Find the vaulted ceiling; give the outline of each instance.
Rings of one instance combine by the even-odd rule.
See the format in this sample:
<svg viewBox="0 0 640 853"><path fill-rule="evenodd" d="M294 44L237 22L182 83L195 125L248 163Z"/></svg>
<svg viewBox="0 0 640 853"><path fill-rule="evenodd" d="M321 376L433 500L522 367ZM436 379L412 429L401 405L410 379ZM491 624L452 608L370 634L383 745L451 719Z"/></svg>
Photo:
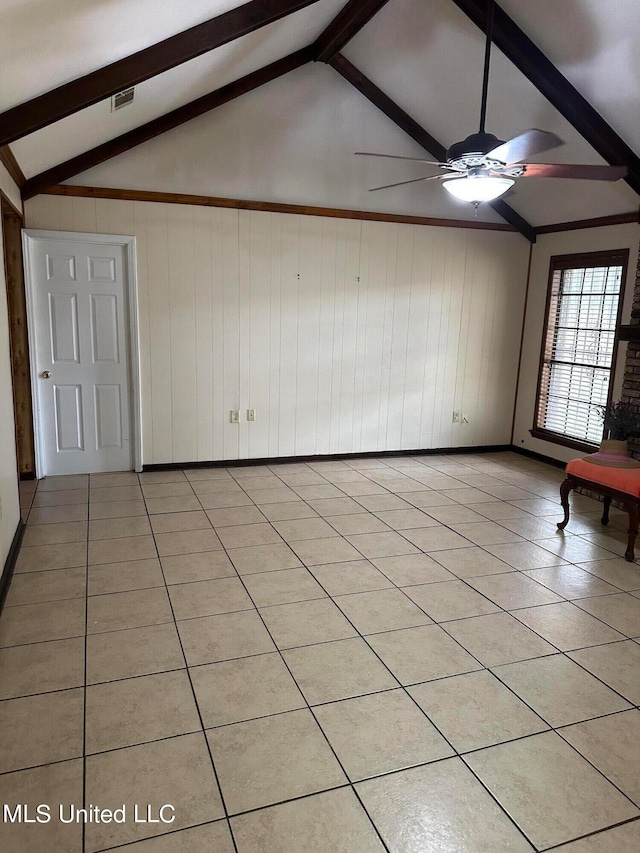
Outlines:
<svg viewBox="0 0 640 853"><path fill-rule="evenodd" d="M0 0L1 30L0 140L11 140L11 149L27 180L26 195L62 181L81 185L161 191L459 219L473 218L473 208L448 196L437 183L416 184L374 193L367 188L430 173L417 164L353 157L357 149L420 157L477 131L483 66L485 0L254 0L246 5L230 0L100 0ZM524 233L531 226L637 211L640 186L640 19L636 0L500 0L496 14L486 129L504 140L532 126L555 132L566 144L536 160L565 163L627 163L631 179L613 184L572 180L531 179L518 182L496 209L483 205L477 215L485 221L514 221ZM107 93L136 82L134 104L113 113Z"/></svg>

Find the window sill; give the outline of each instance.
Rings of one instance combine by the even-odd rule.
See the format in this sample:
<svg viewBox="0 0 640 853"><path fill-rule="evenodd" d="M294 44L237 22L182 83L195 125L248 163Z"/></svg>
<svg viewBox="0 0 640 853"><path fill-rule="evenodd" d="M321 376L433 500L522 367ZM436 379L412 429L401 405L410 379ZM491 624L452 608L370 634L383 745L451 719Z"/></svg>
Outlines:
<svg viewBox="0 0 640 853"><path fill-rule="evenodd" d="M598 444L582 441L572 438L540 428L534 428L529 431L532 437L552 443L571 448L588 454L596 452L598 448Z"/></svg>

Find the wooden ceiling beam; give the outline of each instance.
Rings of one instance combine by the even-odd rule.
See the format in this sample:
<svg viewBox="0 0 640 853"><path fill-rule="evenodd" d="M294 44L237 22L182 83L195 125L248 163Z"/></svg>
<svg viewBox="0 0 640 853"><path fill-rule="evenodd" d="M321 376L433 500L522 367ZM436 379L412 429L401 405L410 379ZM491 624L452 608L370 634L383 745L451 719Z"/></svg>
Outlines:
<svg viewBox="0 0 640 853"><path fill-rule="evenodd" d="M507 57L602 157L611 165L625 165L629 169L625 181L640 195L640 159L635 153L511 18L496 4L493 25L493 42ZM488 0L452 0L485 34L486 28Z"/></svg>
<svg viewBox="0 0 640 853"><path fill-rule="evenodd" d="M22 188L22 199L26 200L76 175L129 150L205 113L263 85L313 60L314 52L311 47L307 47L197 99L133 130L53 167L27 180Z"/></svg>
<svg viewBox="0 0 640 853"><path fill-rule="evenodd" d="M319 1L317 0L252 0L244 4L124 58L12 108L0 114L0 146L10 143L141 82L166 71Z"/></svg>
<svg viewBox="0 0 640 853"><path fill-rule="evenodd" d="M446 148L430 134L341 54L337 54L329 63L336 71L424 149L439 161L446 161ZM536 232L532 226L502 199L488 203L501 217L511 224L532 243L536 243Z"/></svg>
<svg viewBox="0 0 640 853"><path fill-rule="evenodd" d="M370 19L386 4L389 0L350 0L330 23L314 43L317 53L316 60L329 63Z"/></svg>
<svg viewBox="0 0 640 853"><path fill-rule="evenodd" d="M0 146L0 161L5 167L16 185L20 188L24 186L26 179L16 159L14 154L9 145Z"/></svg>

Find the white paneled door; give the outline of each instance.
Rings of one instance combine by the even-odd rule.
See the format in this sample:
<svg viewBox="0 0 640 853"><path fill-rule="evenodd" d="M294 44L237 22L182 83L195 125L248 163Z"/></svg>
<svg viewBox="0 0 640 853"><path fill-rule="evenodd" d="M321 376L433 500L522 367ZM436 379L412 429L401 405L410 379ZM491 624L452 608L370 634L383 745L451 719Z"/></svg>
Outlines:
<svg viewBox="0 0 640 853"><path fill-rule="evenodd" d="M130 470L135 465L132 425L128 265L125 245L106 241L94 242L96 235L61 235L54 237L35 236L31 231L25 239L29 286L32 375L35 402L39 476Z"/></svg>

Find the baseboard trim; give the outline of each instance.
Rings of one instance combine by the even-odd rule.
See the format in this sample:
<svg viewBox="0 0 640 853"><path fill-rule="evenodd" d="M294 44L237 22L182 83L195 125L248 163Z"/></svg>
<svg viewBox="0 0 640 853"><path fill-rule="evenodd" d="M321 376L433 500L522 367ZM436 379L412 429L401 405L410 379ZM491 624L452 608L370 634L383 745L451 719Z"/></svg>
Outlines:
<svg viewBox="0 0 640 853"><path fill-rule="evenodd" d="M263 464L280 464L329 461L337 461L349 459L360 459L386 457L405 457L417 455L466 454L471 454L493 452L502 452L515 449L509 444L493 445L385 451L378 451L336 454L303 455L299 456L217 460L207 461L148 464L143 465L143 472L164 471L182 469L188 469L224 467L244 467Z"/></svg>
<svg viewBox="0 0 640 853"><path fill-rule="evenodd" d="M0 581L0 613L1 613L12 578L23 538L26 525L21 519L17 526L13 539L4 567Z"/></svg>
<svg viewBox="0 0 640 853"><path fill-rule="evenodd" d="M519 454L535 460L546 463L558 468L564 469L567 463L553 458L540 453L516 446L517 445L512 445L510 449Z"/></svg>

